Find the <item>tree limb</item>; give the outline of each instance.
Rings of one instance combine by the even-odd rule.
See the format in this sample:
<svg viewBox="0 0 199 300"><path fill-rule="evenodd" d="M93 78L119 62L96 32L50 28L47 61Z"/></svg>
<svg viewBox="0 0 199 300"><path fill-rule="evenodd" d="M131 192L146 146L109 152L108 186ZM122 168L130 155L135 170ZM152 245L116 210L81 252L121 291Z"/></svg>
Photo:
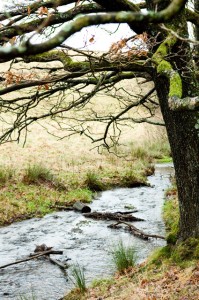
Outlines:
<svg viewBox="0 0 199 300"><path fill-rule="evenodd" d="M71 23L64 25L62 29L53 37L49 38L48 41L43 42L39 44L34 44L30 43L29 39L23 42L18 45L1 47L0 50L0 60L8 61L9 60L16 57L23 57L26 55L42 53L56 47L60 45L69 37L76 32L80 31L84 27L92 25L104 24L109 23L135 23L135 24L144 22L149 23L158 23L170 20L174 16L183 8L187 1L185 0L173 0L169 6L165 9L161 11L157 12L150 11L145 13L124 12L115 13L99 14L83 16L78 17Z"/></svg>

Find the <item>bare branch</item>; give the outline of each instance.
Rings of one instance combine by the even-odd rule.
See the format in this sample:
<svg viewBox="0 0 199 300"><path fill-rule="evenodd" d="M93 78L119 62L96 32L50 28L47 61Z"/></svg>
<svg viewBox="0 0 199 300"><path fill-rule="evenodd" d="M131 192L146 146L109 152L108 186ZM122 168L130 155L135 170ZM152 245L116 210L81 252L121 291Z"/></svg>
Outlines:
<svg viewBox="0 0 199 300"><path fill-rule="evenodd" d="M9 60L16 57L24 57L25 55L36 54L44 52L56 47L60 45L69 37L76 32L80 31L84 27L92 25L104 24L109 23L128 23L128 22L137 24L142 22L151 23L158 23L169 20L179 12L183 7L186 3L186 0L174 0L167 8L159 12L149 12L143 13L125 12L113 13L101 14L82 16L77 17L74 21L68 24L64 25L62 29L53 37L49 38L48 41L39 44L33 44L28 40L24 41L18 45L1 47L0 50L0 59Z"/></svg>

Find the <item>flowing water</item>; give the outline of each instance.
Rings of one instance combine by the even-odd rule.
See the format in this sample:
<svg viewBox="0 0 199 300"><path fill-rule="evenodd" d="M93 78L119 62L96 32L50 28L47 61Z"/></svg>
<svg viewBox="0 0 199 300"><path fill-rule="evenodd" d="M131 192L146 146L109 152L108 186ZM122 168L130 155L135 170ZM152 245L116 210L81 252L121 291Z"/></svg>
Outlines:
<svg viewBox="0 0 199 300"><path fill-rule="evenodd" d="M44 243L48 246L52 246L56 250L64 250L63 255L53 257L62 261L70 258L69 264L72 265L77 263L84 268L85 276L88 283L95 279L110 277L115 271L111 259L110 253L114 246L121 241L126 245L133 245L136 251L137 262L143 261L151 252L154 248L165 245L165 240L156 239L152 239L145 241L135 237L126 231L107 228L107 225L114 223L114 221L108 221L87 219L78 212L70 211L58 212L47 215L41 219L37 218L16 223L6 227L0 228L0 266L27 257L30 253L34 251L36 245L40 245ZM153 176L147 178L152 187L125 188L121 188L103 192L93 202L90 206L93 211L105 212L126 211L129 206L135 207L139 212L133 214L145 220L133 224L147 233L165 235L165 230L161 215L164 195L164 190L169 186L170 182L169 178L173 171L171 164L163 165L156 165L156 170ZM73 287L70 277L70 267L65 274L58 266L54 265L47 260L43 258L0 269L0 299L24 299L57 300Z"/></svg>

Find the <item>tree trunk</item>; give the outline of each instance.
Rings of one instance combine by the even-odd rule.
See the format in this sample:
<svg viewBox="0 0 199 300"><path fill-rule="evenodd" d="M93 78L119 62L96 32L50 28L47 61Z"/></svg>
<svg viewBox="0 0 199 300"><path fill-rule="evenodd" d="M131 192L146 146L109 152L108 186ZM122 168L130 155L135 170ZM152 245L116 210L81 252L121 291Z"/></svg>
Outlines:
<svg viewBox="0 0 199 300"><path fill-rule="evenodd" d="M190 237L199 237L199 132L195 128L196 121L198 117L198 113L192 112L175 112L170 110L168 106L168 101L167 97L168 93L168 84L164 78L158 78L156 81L156 87L164 120L165 122L167 131L172 153L176 176L177 185L179 202L180 213L179 236L179 240L184 240Z"/></svg>

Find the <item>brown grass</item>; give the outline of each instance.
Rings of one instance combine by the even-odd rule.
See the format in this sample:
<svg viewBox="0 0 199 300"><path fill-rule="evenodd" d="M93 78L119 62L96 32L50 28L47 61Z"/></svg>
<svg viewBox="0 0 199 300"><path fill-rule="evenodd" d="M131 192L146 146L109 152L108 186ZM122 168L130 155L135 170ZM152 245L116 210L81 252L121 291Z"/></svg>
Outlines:
<svg viewBox="0 0 199 300"><path fill-rule="evenodd" d="M66 296L63 300L95 300L99 299L114 300L199 300L199 263L193 263L190 267L183 268L173 265L167 266L163 266L160 268L153 268L144 270L143 265L133 268L123 276L116 276L114 279L110 280L99 281L94 288L88 289L85 295L78 294L78 291L73 291Z"/></svg>

